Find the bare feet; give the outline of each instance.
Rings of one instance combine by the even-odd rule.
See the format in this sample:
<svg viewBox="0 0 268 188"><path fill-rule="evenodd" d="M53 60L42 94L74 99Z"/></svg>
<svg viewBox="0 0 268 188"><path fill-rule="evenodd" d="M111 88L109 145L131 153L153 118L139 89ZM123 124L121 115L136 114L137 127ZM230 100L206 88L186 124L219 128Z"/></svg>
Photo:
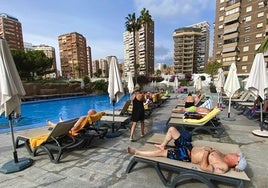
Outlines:
<svg viewBox="0 0 268 188"><path fill-rule="evenodd" d="M133 148L129 147L128 146L126 150L128 154L129 153L134 155L135 153L136 155L136 150Z"/></svg>
<svg viewBox="0 0 268 188"><path fill-rule="evenodd" d="M158 144L154 144L154 146L161 150L164 150L165 149L162 145Z"/></svg>
<svg viewBox="0 0 268 188"><path fill-rule="evenodd" d="M61 117L59 117L59 122L63 122L63 118Z"/></svg>

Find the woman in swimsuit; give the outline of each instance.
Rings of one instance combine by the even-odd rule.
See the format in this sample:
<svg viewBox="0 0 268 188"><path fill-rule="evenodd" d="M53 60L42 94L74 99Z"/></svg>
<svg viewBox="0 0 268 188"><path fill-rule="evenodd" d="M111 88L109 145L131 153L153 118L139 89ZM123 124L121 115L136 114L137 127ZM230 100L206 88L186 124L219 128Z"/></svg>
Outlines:
<svg viewBox="0 0 268 188"><path fill-rule="evenodd" d="M141 136L144 136L144 124L145 114L144 107L145 97L143 93L143 91L142 93L139 87L134 93L131 98L133 107L131 119L133 123L132 124L130 136L130 141L134 141L133 138L133 137L137 123L139 120L141 123Z"/></svg>

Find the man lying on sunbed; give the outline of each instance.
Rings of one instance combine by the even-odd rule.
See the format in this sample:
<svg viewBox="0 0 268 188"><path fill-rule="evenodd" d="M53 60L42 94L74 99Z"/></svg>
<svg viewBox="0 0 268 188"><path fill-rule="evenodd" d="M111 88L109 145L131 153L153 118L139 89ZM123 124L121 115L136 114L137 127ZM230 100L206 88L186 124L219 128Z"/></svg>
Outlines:
<svg viewBox="0 0 268 188"><path fill-rule="evenodd" d="M128 147L127 150L128 153L142 156L155 157L166 157L172 159L183 161L191 162L195 164L200 164L200 169L208 172L220 174L226 173L229 169L234 167L234 170L239 172L244 170L246 168L247 164L245 157L243 153L232 153L224 154L208 146L200 147L192 147L191 141L191 134L185 131L178 131L175 127L170 127L162 144L155 144L157 150L151 151L144 151L133 149L135 148ZM175 148L166 149L166 145L174 138Z"/></svg>

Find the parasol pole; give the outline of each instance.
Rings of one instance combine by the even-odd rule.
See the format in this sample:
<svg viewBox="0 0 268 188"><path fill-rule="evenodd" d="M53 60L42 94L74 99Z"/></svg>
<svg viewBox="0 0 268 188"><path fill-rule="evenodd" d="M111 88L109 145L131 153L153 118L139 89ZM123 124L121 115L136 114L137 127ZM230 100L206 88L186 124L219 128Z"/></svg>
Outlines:
<svg viewBox="0 0 268 188"><path fill-rule="evenodd" d="M18 157L16 149L15 142L13 127L13 117L12 117L14 112L12 112L8 117L10 129L11 135L12 137L13 151L14 162L17 163L18 163Z"/></svg>

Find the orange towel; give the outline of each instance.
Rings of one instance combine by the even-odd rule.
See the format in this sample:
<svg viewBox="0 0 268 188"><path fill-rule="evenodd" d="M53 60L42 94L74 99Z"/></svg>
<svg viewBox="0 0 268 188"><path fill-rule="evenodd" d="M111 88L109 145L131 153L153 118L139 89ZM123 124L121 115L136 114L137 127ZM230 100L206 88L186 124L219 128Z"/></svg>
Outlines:
<svg viewBox="0 0 268 188"><path fill-rule="evenodd" d="M99 112L97 113L92 115L88 115L84 117L81 118L84 118L80 120L80 119L77 121L83 121L79 124L76 123L72 129L70 130L70 134L74 136L78 135L78 132L83 129L86 125L91 124L95 122L100 119L101 119L101 117L106 113L104 112Z"/></svg>
<svg viewBox="0 0 268 188"><path fill-rule="evenodd" d="M35 149L34 148L41 145L48 137L50 133L49 131L48 133L46 133L42 135L36 136L29 139L31 149Z"/></svg>

